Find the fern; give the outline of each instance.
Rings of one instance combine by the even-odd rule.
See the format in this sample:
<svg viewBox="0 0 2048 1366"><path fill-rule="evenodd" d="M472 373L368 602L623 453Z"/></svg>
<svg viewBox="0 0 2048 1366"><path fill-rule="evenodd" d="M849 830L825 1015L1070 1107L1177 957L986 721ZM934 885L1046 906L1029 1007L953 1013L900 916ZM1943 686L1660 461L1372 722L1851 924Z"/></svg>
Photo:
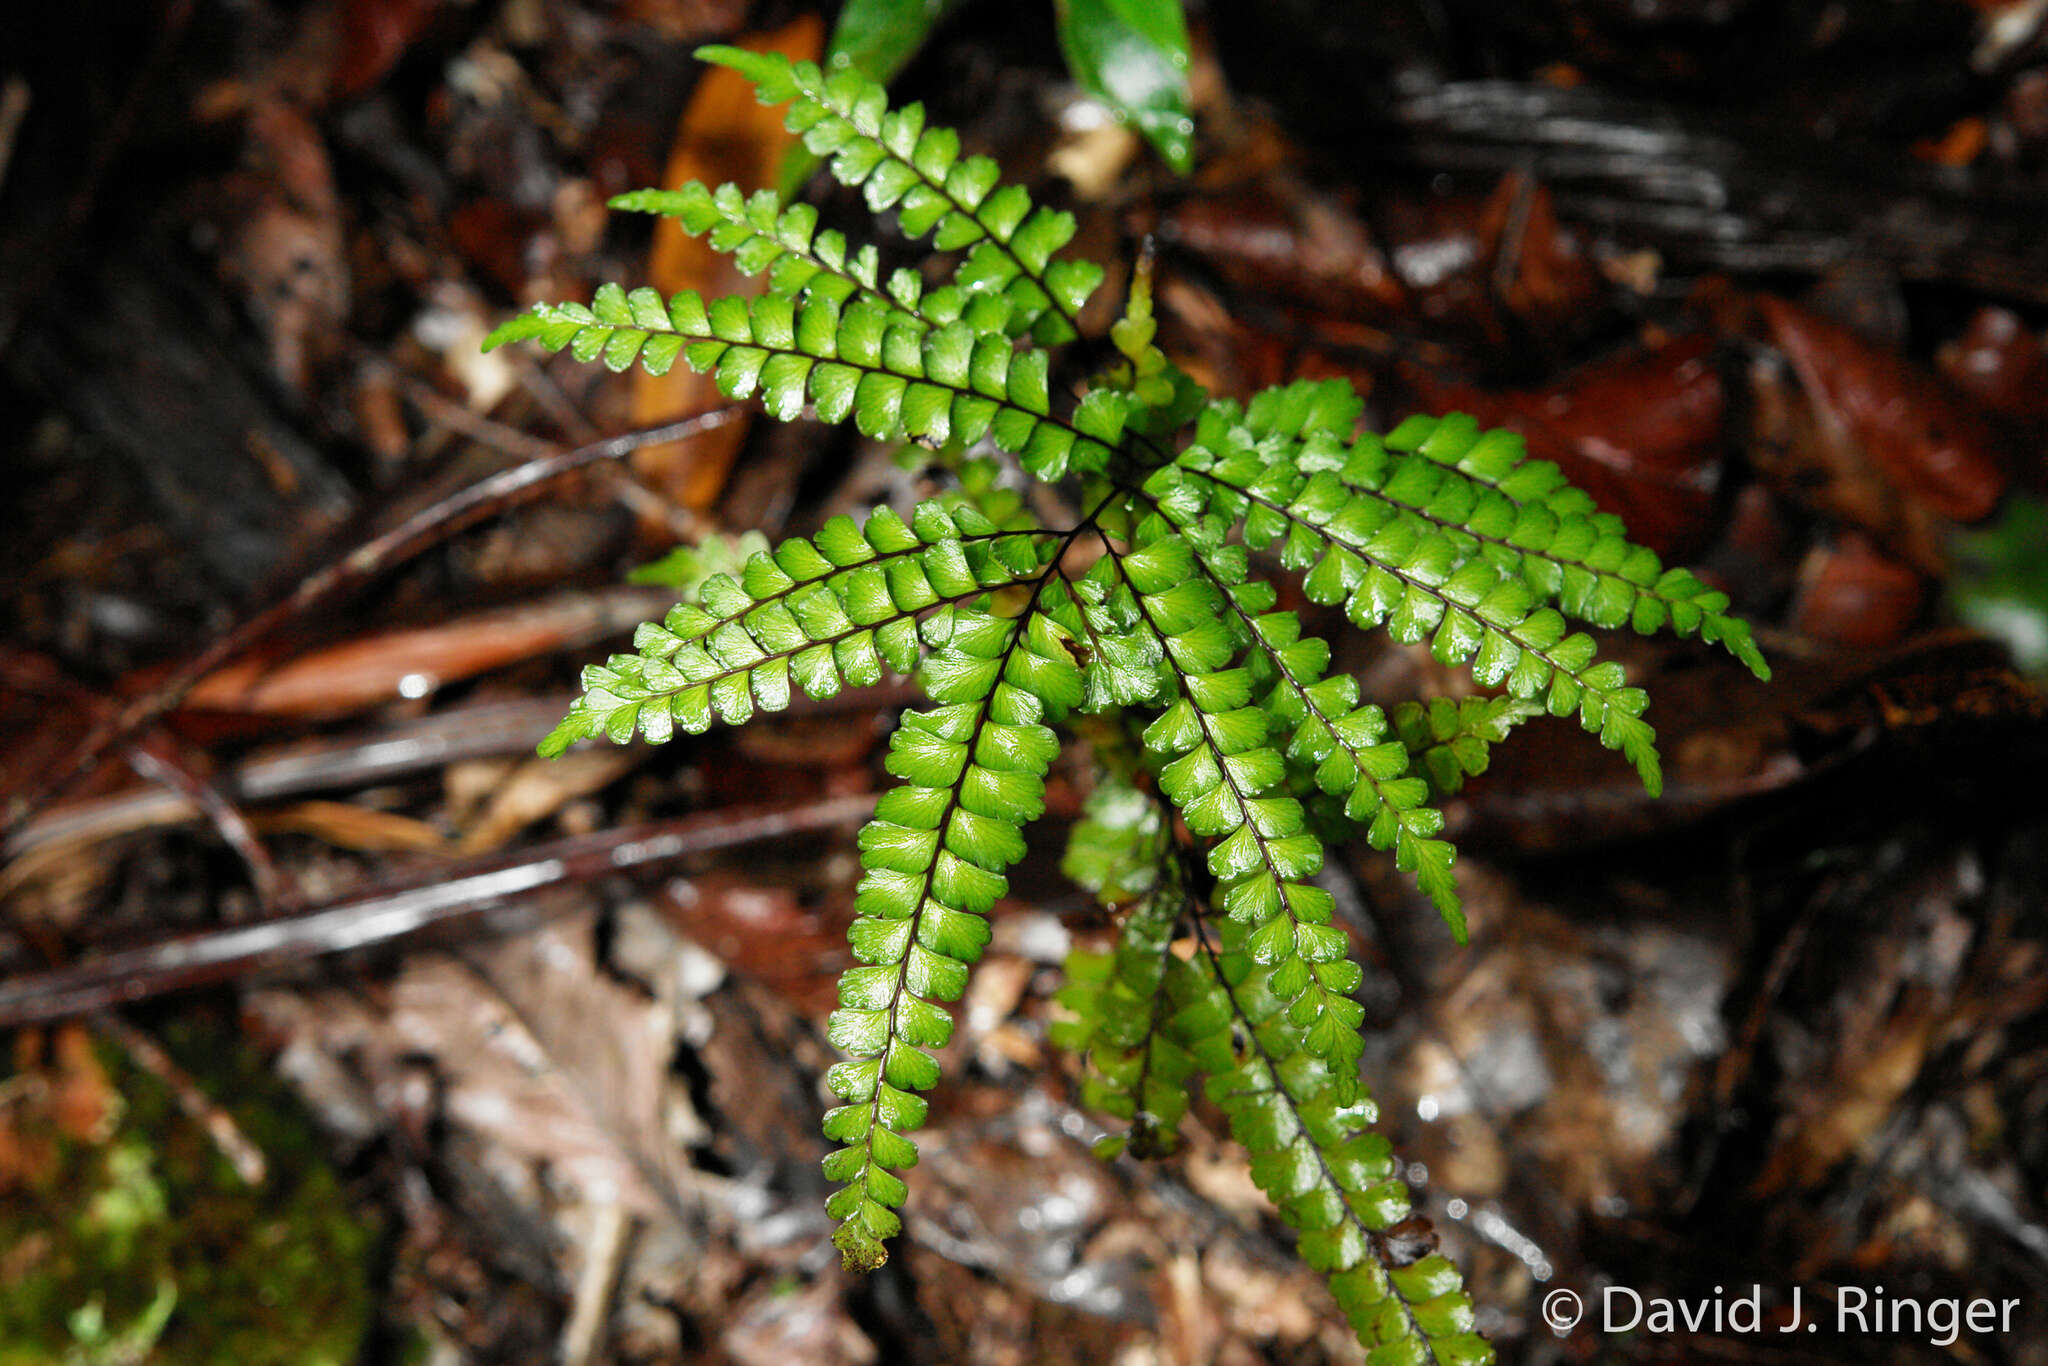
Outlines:
<svg viewBox="0 0 2048 1366"><path fill-rule="evenodd" d="M1170 1025L1208 1077L1206 1093L1229 1118L1233 1136L1248 1150L1252 1179L1300 1233L1303 1260L1328 1277L1334 1295L1375 1362L1433 1362L1454 1366L1493 1361L1492 1349L1474 1331L1474 1309L1453 1264L1433 1253L1412 1259L1389 1235L1411 1216L1411 1200L1387 1141L1369 1128L1378 1114L1370 1099L1355 1094L1322 1058L1303 1048L1271 969L1258 967L1226 926L1220 944L1203 939L1199 961L1180 965L1169 988L1178 1004Z"/></svg>
<svg viewBox="0 0 2048 1366"><path fill-rule="evenodd" d="M660 374L680 361L783 420L849 421L868 438L925 445L958 487L902 516L886 508L738 558L730 548L684 560L685 601L600 667L542 752L590 738L665 740L883 678L914 674L932 705L905 713L885 765L897 780L862 833L853 953L827 1033L847 1057L830 1071L834 1237L851 1267L878 1266L893 1235L950 1019L1043 797L1061 726L1083 713L1101 773L1064 865L1120 919L1113 949L1071 956L1055 1037L1086 1057L1085 1101L1129 1126L1104 1152L1169 1153L1199 1091L1226 1115L1264 1188L1378 1361L1490 1361L1454 1267L1398 1235L1410 1205L1359 1078L1360 972L1318 877L1332 832L1362 830L1465 937L1452 849L1434 803L1486 769L1492 748L1534 715L1574 716L1656 789L1661 779L1646 698L1577 626L1694 635L1769 673L1726 598L1642 547L1518 439L1458 417L1410 419L1385 436L1360 429L1362 401L1338 380L1283 385L1242 404L1208 395L1154 344L1149 259L1140 259L1123 315L1107 329L1119 360L1055 403L1048 345L1075 337L1102 268L1058 256L1075 224L998 179L994 165L854 73L714 47L700 54L744 72L837 179L957 265L938 286L827 229L808 206L702 185L622 196L617 207L671 216L764 281L759 296L712 299L603 285L590 301L536 306L492 335ZM1269 569L1298 577L1305 598L1468 671L1485 696L1373 703L1278 597ZM999 459L1090 509L1067 525L1038 525Z"/></svg>

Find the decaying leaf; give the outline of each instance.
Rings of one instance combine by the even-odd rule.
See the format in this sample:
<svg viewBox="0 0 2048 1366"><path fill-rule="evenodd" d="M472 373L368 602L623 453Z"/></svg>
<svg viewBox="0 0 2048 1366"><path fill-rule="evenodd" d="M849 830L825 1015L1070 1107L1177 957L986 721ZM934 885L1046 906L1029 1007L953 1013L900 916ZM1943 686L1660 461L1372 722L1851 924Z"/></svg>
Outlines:
<svg viewBox="0 0 2048 1366"><path fill-rule="evenodd" d="M676 189L693 180L712 186L730 181L752 190L774 186L793 135L784 130L781 110L758 103L751 85L731 69L712 67L703 72L676 134L661 181L665 189ZM735 424L704 440L679 449L640 452L634 459L634 469L644 481L685 507L702 510L717 497L746 434L746 424ZM714 251L703 239L685 234L675 219L658 220L648 271L649 283L665 297L689 288L711 297L755 289L724 254ZM635 371L632 416L636 425L651 426L721 402L713 377L679 366L661 378ZM823 41L823 26L815 16L804 16L777 30L738 41L755 50L780 52L794 59L816 59Z"/></svg>

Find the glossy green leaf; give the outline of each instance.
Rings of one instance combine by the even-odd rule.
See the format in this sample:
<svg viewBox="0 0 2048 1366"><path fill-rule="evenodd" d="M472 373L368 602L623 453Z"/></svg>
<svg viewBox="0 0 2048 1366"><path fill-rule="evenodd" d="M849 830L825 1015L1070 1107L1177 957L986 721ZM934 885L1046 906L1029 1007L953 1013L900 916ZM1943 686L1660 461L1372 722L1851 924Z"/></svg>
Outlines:
<svg viewBox="0 0 2048 1366"><path fill-rule="evenodd" d="M1185 175L1193 170L1193 125L1188 98L1189 44L1185 18L1179 0L1055 0L1059 40L1070 69L1084 87L1145 136L1175 170Z"/></svg>

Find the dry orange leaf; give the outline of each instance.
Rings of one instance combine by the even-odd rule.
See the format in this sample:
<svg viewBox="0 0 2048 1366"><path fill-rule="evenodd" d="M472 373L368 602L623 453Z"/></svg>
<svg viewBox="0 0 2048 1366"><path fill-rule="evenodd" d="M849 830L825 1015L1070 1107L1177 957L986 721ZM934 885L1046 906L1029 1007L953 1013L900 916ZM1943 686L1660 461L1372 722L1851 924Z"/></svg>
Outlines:
<svg viewBox="0 0 2048 1366"><path fill-rule="evenodd" d="M729 68L713 67L704 71L685 112L663 176L663 188L674 190L695 179L713 186L729 181L749 191L772 185L794 137L783 128L781 107L759 105L747 80ZM639 451L632 459L639 477L675 502L701 512L717 498L750 424L735 422L685 444ZM649 269L650 282L664 295L693 288L708 298L756 290L726 257L683 231L675 221L663 218L656 227ZM632 414L636 426L655 426L720 402L713 379L679 365L660 378L635 370ZM823 23L817 16L805 16L778 30L737 40L738 47L780 52L794 60L817 59L822 49Z"/></svg>
<svg viewBox="0 0 2048 1366"><path fill-rule="evenodd" d="M358 636L293 658L259 655L240 658L209 674L187 694L183 710L332 718L403 698L420 699L441 686L560 649L574 648L636 625L659 596L635 589L601 594L573 593L462 617L423 628L404 628ZM137 685L150 686L155 675L147 675Z"/></svg>
<svg viewBox="0 0 2048 1366"><path fill-rule="evenodd" d="M399 814L341 801L317 800L302 802L254 816L251 823L264 834L286 832L309 835L335 847L361 852L430 852L443 850L448 842L432 824Z"/></svg>

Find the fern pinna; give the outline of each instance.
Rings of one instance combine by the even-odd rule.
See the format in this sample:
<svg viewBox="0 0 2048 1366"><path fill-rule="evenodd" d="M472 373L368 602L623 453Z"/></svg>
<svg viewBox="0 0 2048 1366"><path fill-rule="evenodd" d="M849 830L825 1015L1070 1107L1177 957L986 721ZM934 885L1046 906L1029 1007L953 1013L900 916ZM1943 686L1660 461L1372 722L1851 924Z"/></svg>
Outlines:
<svg viewBox="0 0 2048 1366"><path fill-rule="evenodd" d="M1066 864L1121 920L1114 950L1071 955L1058 1037L1088 1057L1087 1101L1128 1123L1130 1152L1167 1152L1199 1086L1250 1154L1253 1171L1379 1362L1490 1360L1454 1267L1397 1233L1410 1204L1359 1078L1359 971L1318 877L1328 839L1355 827L1410 875L1463 940L1453 854L1432 801L1486 767L1489 747L1538 712L1571 716L1660 785L1645 697L1575 624L1697 635L1768 673L1724 596L1626 540L1622 527L1507 432L1482 432L1466 417L1412 418L1385 435L1360 430L1363 403L1343 381L1297 382L1240 403L1207 395L1153 344L1148 263L1141 261L1112 340L1121 359L1055 402L1047 347L1072 338L1103 269L1058 255L1076 229L937 129L857 75L724 47L700 54L745 74L834 175L939 253L961 253L949 277L880 268L878 251L820 227L814 209L726 186L624 195L619 207L669 215L766 281L759 295L712 300L604 285L590 302L538 306L493 334L659 374L679 360L782 419L851 420L866 437L925 445L955 477L948 492L911 510L840 519L711 577L624 653L586 671L583 695L541 748L552 755L587 737L658 742L839 690L914 673L932 705L906 713L889 746L890 789L858 839L865 873L830 1038L847 1056L828 1075L836 1240L850 1267L874 1268L896 1232L919 1127L960 997L1061 745L1053 726L1087 712L1102 773ZM1305 598L1467 670L1492 696L1383 707L1367 700L1259 569L1296 573ZM1078 510L1064 525L1040 525L994 462L1006 458Z"/></svg>

